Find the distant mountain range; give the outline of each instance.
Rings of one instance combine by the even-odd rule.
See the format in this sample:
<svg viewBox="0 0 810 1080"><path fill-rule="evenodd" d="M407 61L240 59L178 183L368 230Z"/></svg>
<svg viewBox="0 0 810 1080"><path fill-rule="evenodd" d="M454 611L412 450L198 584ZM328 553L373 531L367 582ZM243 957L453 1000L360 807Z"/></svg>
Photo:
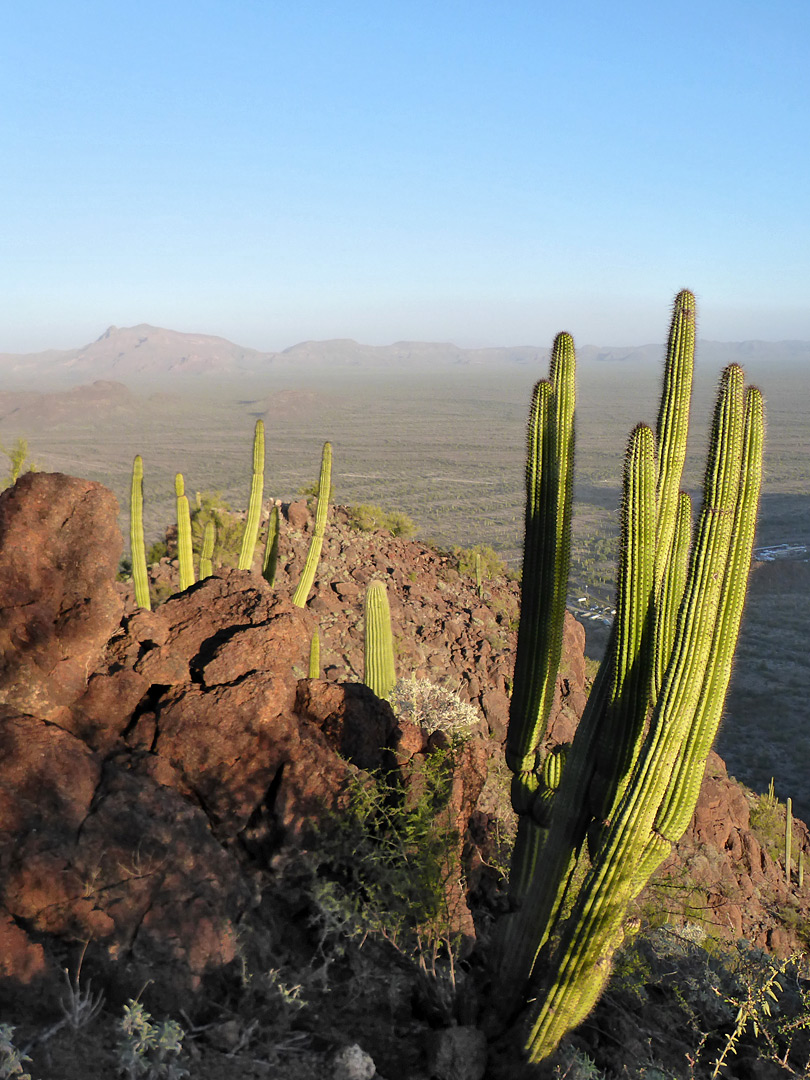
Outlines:
<svg viewBox="0 0 810 1080"><path fill-rule="evenodd" d="M64 381L158 379L170 376L199 375L214 377L256 376L275 368L311 370L321 368L352 368L384 371L414 368L423 371L461 365L496 367L500 365L532 365L545 362L549 349L534 346L464 349L449 343L414 342L404 341L385 346L364 345L348 339L303 342L279 352L263 352L237 345L219 337L183 333L142 324L127 328L109 327L96 341L76 349L24 354L0 353L0 378L17 386L49 377ZM719 367L730 362L770 361L784 363L807 363L810 359L810 342L794 341L770 342L750 341L736 343L700 342L699 358ZM660 361L664 350L660 343L633 347L579 347L578 358L583 362Z"/></svg>

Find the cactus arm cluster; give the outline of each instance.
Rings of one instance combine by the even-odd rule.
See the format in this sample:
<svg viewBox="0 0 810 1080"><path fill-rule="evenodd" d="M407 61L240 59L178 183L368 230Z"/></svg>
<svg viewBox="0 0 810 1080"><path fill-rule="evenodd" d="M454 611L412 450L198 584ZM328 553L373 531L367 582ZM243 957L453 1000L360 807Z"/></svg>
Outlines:
<svg viewBox="0 0 810 1080"><path fill-rule="evenodd" d="M268 521L268 528L262 570L263 577L272 588L275 584L278 561L280 520L279 506L273 505Z"/></svg>
<svg viewBox="0 0 810 1080"><path fill-rule="evenodd" d="M519 911L507 918L495 944L495 1011L508 1021L528 996L531 1001L520 1027L524 1049L532 1062L550 1054L564 1033L587 1016L608 977L613 954L622 941L627 908L686 827L693 812L709 748L715 736L728 683L750 565L761 474L763 417L761 395L753 387L744 395L742 371L733 365L723 373L713 424L702 508L691 545L691 509L688 497L678 491L685 453L694 333L694 298L685 292L676 298L655 447L651 430L640 425L633 433L625 463L620 567L617 578L617 612L608 649L565 762L553 802L541 857L530 879L518 865L523 892ZM533 798L535 817L549 814L546 777ZM556 522L546 517L546 533L559 526L559 507ZM583 853L587 834L590 865ZM527 497L527 552L530 502Z"/></svg>
<svg viewBox="0 0 810 1080"><path fill-rule="evenodd" d="M758 499L761 453L762 413L756 407L757 392L750 393L743 438L742 372L733 366L724 373L716 413L705 486L703 508L691 560L689 578L680 613L676 644L650 722L650 731L635 770L612 812L609 824L554 957L548 966L547 982L529 1026L526 1048L532 1061L548 1055L565 1032L585 1018L602 989L616 948L621 944L627 907L683 832L693 812L707 754L715 734L725 693L742 607L754 533L741 522L753 522Z"/></svg>
<svg viewBox="0 0 810 1080"><path fill-rule="evenodd" d="M330 442L326 442L323 447L314 531L300 580L293 596L293 604L299 607L304 607L313 583L322 548L327 517L331 483L332 449Z"/></svg>
<svg viewBox="0 0 810 1080"><path fill-rule="evenodd" d="M143 527L143 462L140 455L136 455L133 464L130 509L130 537L132 569L136 603L143 609L151 610Z"/></svg>
<svg viewBox="0 0 810 1080"><path fill-rule="evenodd" d="M264 480L265 452L264 425L260 418L255 425L253 452L253 468L251 492L245 530L237 568L244 570L251 569L260 526Z"/></svg>
<svg viewBox="0 0 810 1080"><path fill-rule="evenodd" d="M396 683L396 679L390 609L386 587L383 581L373 581L367 586L365 606L364 649L364 683L381 699L388 701Z"/></svg>
<svg viewBox="0 0 810 1080"><path fill-rule="evenodd" d="M213 572L213 554L215 545L216 533L215 526L213 520L209 520L206 524L204 529L199 568L200 570L200 581L211 576Z"/></svg>
<svg viewBox="0 0 810 1080"><path fill-rule="evenodd" d="M184 591L195 582L193 563L190 512L188 500L184 492L184 479L181 473L177 473L175 481L178 540L178 554L180 577L180 591Z"/></svg>

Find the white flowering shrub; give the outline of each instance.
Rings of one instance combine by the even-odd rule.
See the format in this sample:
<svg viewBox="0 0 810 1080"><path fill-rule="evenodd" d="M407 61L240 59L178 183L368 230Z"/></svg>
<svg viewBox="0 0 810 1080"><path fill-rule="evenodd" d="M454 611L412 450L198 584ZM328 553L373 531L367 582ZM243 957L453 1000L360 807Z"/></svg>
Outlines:
<svg viewBox="0 0 810 1080"><path fill-rule="evenodd" d="M390 697L390 703L396 715L417 725L430 735L439 730L453 741L463 741L469 738L480 722L481 716L475 707L461 700L457 693L446 687L436 685L425 679L401 678L397 683Z"/></svg>

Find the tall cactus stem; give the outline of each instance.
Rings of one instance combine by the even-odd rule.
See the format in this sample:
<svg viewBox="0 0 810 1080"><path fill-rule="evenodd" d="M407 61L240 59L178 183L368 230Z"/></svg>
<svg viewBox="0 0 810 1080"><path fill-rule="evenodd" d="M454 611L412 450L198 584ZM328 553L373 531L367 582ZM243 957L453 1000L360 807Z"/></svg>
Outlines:
<svg viewBox="0 0 810 1080"><path fill-rule="evenodd" d="M213 520L209 520L205 526L203 536L199 567L200 571L200 581L211 576L213 572L213 558L216 536L215 526Z"/></svg>
<svg viewBox="0 0 810 1080"><path fill-rule="evenodd" d="M181 592L193 585L195 581L193 562L190 512L188 500L184 492L184 480L181 473L177 473L175 478L178 542L178 554Z"/></svg>
<svg viewBox="0 0 810 1080"><path fill-rule="evenodd" d="M785 869L786 881L789 889L791 884L792 876L792 830L793 826L792 809L792 798L788 797L786 801L785 847Z"/></svg>
<svg viewBox="0 0 810 1080"><path fill-rule="evenodd" d="M265 454L264 422L259 419L255 425L253 449L253 468L251 492L244 535L237 568L242 570L251 569L260 526L264 480Z"/></svg>
<svg viewBox="0 0 810 1080"><path fill-rule="evenodd" d="M320 678L320 638L317 626L313 631L310 645L308 675L308 679L316 679Z"/></svg>
<svg viewBox="0 0 810 1080"><path fill-rule="evenodd" d="M385 700L389 699L396 682L392 629L389 603L385 583L381 581L372 581L367 587L365 605L364 651L364 683L380 698Z"/></svg>
<svg viewBox="0 0 810 1080"><path fill-rule="evenodd" d="M268 521L268 526L262 570L263 577L272 588L275 584L278 561L280 522L280 514L278 505L273 505Z"/></svg>
<svg viewBox="0 0 810 1080"><path fill-rule="evenodd" d="M315 575L322 548L328 511L328 506L331 484L332 448L330 443L326 442L323 447L317 499L317 504L314 530L303 571L292 600L294 605L304 607L315 579Z"/></svg>
<svg viewBox="0 0 810 1080"><path fill-rule="evenodd" d="M140 455L136 455L133 464L130 509L130 542L133 579L136 603L143 609L151 610L143 526L143 462Z"/></svg>

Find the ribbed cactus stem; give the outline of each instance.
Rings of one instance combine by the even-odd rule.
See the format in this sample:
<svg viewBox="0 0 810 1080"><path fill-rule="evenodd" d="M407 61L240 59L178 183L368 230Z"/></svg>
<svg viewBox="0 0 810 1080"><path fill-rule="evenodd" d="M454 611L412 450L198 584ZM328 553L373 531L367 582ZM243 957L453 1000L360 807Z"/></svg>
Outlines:
<svg viewBox="0 0 810 1080"><path fill-rule="evenodd" d="M367 587L365 605L364 665L364 682L380 699L388 700L395 685L396 680L390 610L386 586L382 581L372 581Z"/></svg>
<svg viewBox="0 0 810 1080"><path fill-rule="evenodd" d="M304 607L315 579L315 575L322 548L328 511L328 503L331 485L332 449L330 442L326 442L323 447L317 499L317 504L314 530L303 571L292 600L294 605Z"/></svg>
<svg viewBox="0 0 810 1080"><path fill-rule="evenodd" d="M130 510L130 535L132 571L136 602L142 609L151 610L143 527L143 463L140 455L136 455L133 464Z"/></svg>
<svg viewBox="0 0 810 1080"><path fill-rule="evenodd" d="M786 801L785 847L785 870L788 887L791 885L792 873L792 830L793 826L792 809L792 800L789 796Z"/></svg>
<svg viewBox="0 0 810 1080"><path fill-rule="evenodd" d="M253 468L251 492L244 535L237 568L244 570L251 569L260 526L264 480L265 452L264 423L259 418L255 425L253 451Z"/></svg>
<svg viewBox="0 0 810 1080"><path fill-rule="evenodd" d="M204 529L201 553L200 558L200 581L211 576L213 572L213 554L215 545L216 533L215 526L213 520L209 520L206 524Z"/></svg>
<svg viewBox="0 0 810 1080"><path fill-rule="evenodd" d="M262 571L263 576L272 588L275 584L277 570L279 546L280 514L278 505L273 505L268 521L268 527Z"/></svg>
<svg viewBox="0 0 810 1080"><path fill-rule="evenodd" d="M310 646L308 676L311 680L320 678L320 638L317 626L313 631Z"/></svg>
<svg viewBox="0 0 810 1080"><path fill-rule="evenodd" d="M685 452L694 337L694 297L684 291L676 300L655 446L651 430L641 425L633 432L625 464L621 546L615 619L607 652L562 769L554 761L539 777L531 753L537 745L536 729L521 721L514 700L507 746L516 809L531 803L534 819L545 827L532 834L521 815L515 861L522 903L504 922L493 949L497 972L492 998L494 1012L508 1022L524 1000L530 999L521 1028L524 1049L532 1062L551 1054L562 1036L588 1014L608 977L613 956L622 941L627 908L685 830L694 808L708 752L715 735L727 689L750 566L761 475L763 423L762 397L754 387L744 392L742 371L733 364L723 374L712 428L701 511L691 543L691 505L678 490ZM548 547L535 560L529 528L534 513L548 524L555 505L559 527L560 503L550 501L540 482L540 492L527 485L526 564L542 585L540 600L525 599L520 621L549 606L558 572L549 570ZM528 478L533 476L532 449L549 446L553 392L538 391L537 424L543 435L530 442ZM542 665L528 666L537 696L544 677ZM543 468L556 455L539 453ZM587 835L590 866L582 852Z"/></svg>
<svg viewBox="0 0 810 1080"><path fill-rule="evenodd" d="M178 542L178 554L181 592L193 585L195 581L193 562L190 512L188 500L184 492L184 480L181 473L177 473L175 480Z"/></svg>

